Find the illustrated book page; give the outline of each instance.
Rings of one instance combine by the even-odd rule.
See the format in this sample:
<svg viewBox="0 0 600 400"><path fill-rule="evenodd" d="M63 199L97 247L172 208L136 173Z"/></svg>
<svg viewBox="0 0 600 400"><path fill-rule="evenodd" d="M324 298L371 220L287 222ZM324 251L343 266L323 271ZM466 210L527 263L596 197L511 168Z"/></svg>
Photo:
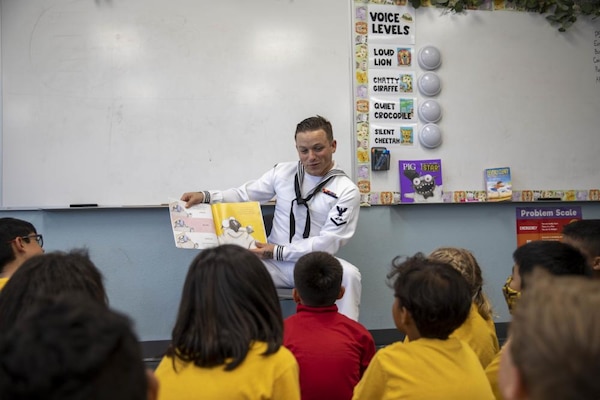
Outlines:
<svg viewBox="0 0 600 400"><path fill-rule="evenodd" d="M198 204L185 209L185 201L169 199L169 214L176 247L188 249L204 249L223 244L236 244L246 248L256 248L256 241L266 243L267 239L261 207L258 202L223 203L207 204Z"/></svg>
<svg viewBox="0 0 600 400"><path fill-rule="evenodd" d="M256 241L263 243L267 242L266 232L260 203L256 202L241 202L239 203L216 203L211 206L215 224L215 228L219 244L237 244L246 248L256 248Z"/></svg>

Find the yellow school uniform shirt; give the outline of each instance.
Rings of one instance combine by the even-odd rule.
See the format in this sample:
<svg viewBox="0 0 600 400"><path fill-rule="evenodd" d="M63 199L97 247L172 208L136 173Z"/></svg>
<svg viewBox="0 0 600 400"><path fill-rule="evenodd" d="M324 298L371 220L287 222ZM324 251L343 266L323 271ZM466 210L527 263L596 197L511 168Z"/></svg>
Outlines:
<svg viewBox="0 0 600 400"><path fill-rule="evenodd" d="M468 317L463 324L452 333L451 337L455 337L469 344L478 357L483 368L485 369L499 351L499 344L494 325L492 320L485 320L478 311L476 305L472 304Z"/></svg>
<svg viewBox="0 0 600 400"><path fill-rule="evenodd" d="M455 337L465 342L471 347L478 357L484 369L494 358L499 351L499 344L493 320L485 320L478 311L476 305L472 303L468 316L464 323L451 334L450 337ZM406 336L403 341L406 343L410 341Z"/></svg>
<svg viewBox="0 0 600 400"><path fill-rule="evenodd" d="M9 279L10 278L6 277L4 278L0 278L0 290L2 290L4 286L5 286Z"/></svg>
<svg viewBox="0 0 600 400"><path fill-rule="evenodd" d="M353 400L403 400L407 399L450 400L476 399L481 400L494 400L493 395L481 364L472 349L465 343L455 338L445 340L421 338L407 343L398 342L378 350L354 391Z"/></svg>
<svg viewBox="0 0 600 400"><path fill-rule="evenodd" d="M501 354L503 350L501 349L487 367L486 366L485 372L493 392L496 400L503 400L503 397L500 391L498 379L499 368L500 364Z"/></svg>
<svg viewBox="0 0 600 400"><path fill-rule="evenodd" d="M266 343L258 342L251 347L246 358L241 365L231 371L225 371L223 366L208 368L202 368L177 360L175 363L176 371L173 367L173 359L168 357L163 358L155 371L156 376L159 382L159 393L158 400L190 400L194 399L211 400L258 399L273 399L300 400L298 364L291 352L282 346L276 353L266 356L262 355L267 347Z"/></svg>

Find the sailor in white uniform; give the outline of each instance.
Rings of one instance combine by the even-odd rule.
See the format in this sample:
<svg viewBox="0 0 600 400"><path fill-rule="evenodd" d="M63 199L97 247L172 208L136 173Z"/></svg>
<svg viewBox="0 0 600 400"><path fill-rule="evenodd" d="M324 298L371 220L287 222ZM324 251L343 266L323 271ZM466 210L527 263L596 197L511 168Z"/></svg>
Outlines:
<svg viewBox="0 0 600 400"><path fill-rule="evenodd" d="M295 262L303 255L313 251L324 251L334 255L353 235L357 226L360 207L360 193L354 182L339 169L333 159L336 146L330 123L323 117L315 116L298 123L295 136L296 146L301 161L280 163L257 179L246 183L239 187L222 191L215 190L184 193L181 198L189 206L200 203L258 201L263 203L275 199L275 209L272 229L267 243L256 243L257 248L252 251L261 257L272 276L276 286L280 288L290 288L294 286L293 273ZM337 303L340 312L353 319L358 321L361 290L361 275L357 267L340 258L344 270L342 284L345 288L345 294Z"/></svg>

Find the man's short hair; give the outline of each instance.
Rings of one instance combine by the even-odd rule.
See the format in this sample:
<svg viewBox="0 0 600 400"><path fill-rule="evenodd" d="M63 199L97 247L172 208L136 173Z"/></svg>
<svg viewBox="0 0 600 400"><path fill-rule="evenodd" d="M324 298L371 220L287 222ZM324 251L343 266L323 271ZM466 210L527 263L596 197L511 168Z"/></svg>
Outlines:
<svg viewBox="0 0 600 400"><path fill-rule="evenodd" d="M0 334L0 398L16 400L32 399L61 400L87 399L106 400L141 400L147 397L147 380L139 343L127 318L86 298L71 295L45 299L37 304L11 328Z"/></svg>
<svg viewBox="0 0 600 400"><path fill-rule="evenodd" d="M339 260L329 253L318 251L306 254L299 258L295 265L294 274L295 288L302 300L303 304L310 306L326 306L333 305L337 299L340 292L343 272L342 266Z"/></svg>
<svg viewBox="0 0 600 400"><path fill-rule="evenodd" d="M296 125L295 139L297 134L303 132L309 132L319 130L321 129L325 131L328 141L331 142L334 140L333 132L331 123L325 118L319 115L307 118Z"/></svg>
<svg viewBox="0 0 600 400"><path fill-rule="evenodd" d="M26 236L33 233L37 233L36 229L30 222L19 219L8 217L0 218L0 272L3 272L4 266L16 258L11 245L11 241L18 237Z"/></svg>
<svg viewBox="0 0 600 400"><path fill-rule="evenodd" d="M409 311L421 336L425 338L447 339L454 330L463 324L469 313L472 302L469 286L465 278L449 264L439 261L427 258L421 252L404 260L397 256L392 263L392 271L388 274L388 278L394 290L394 296L398 299L399 305Z"/></svg>

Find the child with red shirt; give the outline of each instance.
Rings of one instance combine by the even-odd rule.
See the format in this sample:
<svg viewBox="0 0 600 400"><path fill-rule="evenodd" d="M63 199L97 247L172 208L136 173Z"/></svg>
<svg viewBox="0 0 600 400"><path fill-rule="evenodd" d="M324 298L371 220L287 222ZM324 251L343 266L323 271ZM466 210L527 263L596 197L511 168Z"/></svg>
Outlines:
<svg viewBox="0 0 600 400"><path fill-rule="evenodd" d="M335 400L350 400L355 386L361 378L375 352L374 340L368 330L361 324L339 313L335 301L341 298L345 292L342 286L342 267L338 259L326 252L313 252L303 256L297 261L294 271L295 287L292 294L297 304L297 313L284 320L284 344L295 356L299 365L301 396L302 400L322 399Z"/></svg>

